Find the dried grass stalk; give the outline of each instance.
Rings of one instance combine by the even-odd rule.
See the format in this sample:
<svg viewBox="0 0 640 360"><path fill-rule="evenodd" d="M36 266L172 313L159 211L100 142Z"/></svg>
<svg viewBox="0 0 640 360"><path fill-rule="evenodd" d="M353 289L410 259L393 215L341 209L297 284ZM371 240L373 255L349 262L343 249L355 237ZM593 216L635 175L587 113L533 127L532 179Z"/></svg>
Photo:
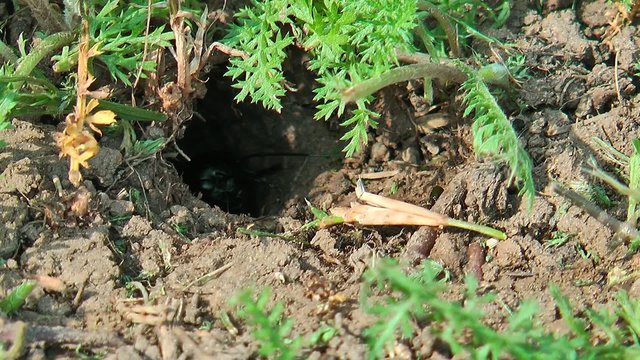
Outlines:
<svg viewBox="0 0 640 360"><path fill-rule="evenodd" d="M355 223L363 225L384 225L393 226L397 225L414 226L429 226L438 227L447 225L446 221L442 221L433 217L426 217L414 214L399 211L392 209L384 208L356 203L352 203L350 208L345 207L333 208L330 210L332 215L342 217L346 223Z"/></svg>
<svg viewBox="0 0 640 360"><path fill-rule="evenodd" d="M362 182L359 178L356 188L357 199L367 204L352 202L349 207L337 207L330 209L331 221L323 221L320 225L327 226L334 225L342 222L362 225L397 226L420 226L443 227L449 226L478 232L501 240L506 238L506 234L496 229L482 225L470 223L465 221L453 219L418 206L401 201L366 192Z"/></svg>
<svg viewBox="0 0 640 360"><path fill-rule="evenodd" d="M49 34L54 34L60 32L69 30L64 20L64 17L59 9L50 4L48 0L24 0L41 29Z"/></svg>
<svg viewBox="0 0 640 360"><path fill-rule="evenodd" d="M448 218L442 215L419 206L411 204L401 201L374 194L365 191L364 186L361 180L358 180L356 188L356 197L361 201L374 206L403 213L415 215L419 217L424 217L434 224L428 226L446 226L448 223Z"/></svg>

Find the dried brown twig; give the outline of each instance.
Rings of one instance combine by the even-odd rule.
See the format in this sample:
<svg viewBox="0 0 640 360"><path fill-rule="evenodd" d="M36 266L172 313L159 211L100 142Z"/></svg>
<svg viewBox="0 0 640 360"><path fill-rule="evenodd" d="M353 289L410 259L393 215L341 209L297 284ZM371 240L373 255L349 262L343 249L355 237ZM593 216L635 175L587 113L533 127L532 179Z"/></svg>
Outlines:
<svg viewBox="0 0 640 360"><path fill-rule="evenodd" d="M343 222L364 225L409 226L456 227L481 233L499 239L506 239L506 234L498 230L489 227L460 220L452 219L448 217L418 206L365 191L363 182L359 179L356 186L356 198L365 204L352 202L349 207L337 207L329 209L333 218L320 224L324 226L332 225Z"/></svg>
<svg viewBox="0 0 640 360"><path fill-rule="evenodd" d="M68 25L64 22L64 17L61 11L47 0L24 0L24 1L31 11L31 13L36 20L41 29L50 34L54 34L60 32L69 30Z"/></svg>
<svg viewBox="0 0 640 360"><path fill-rule="evenodd" d="M176 62L177 77L175 82L168 82L158 89L158 95L162 102L162 106L173 122L173 132L172 137L176 136L183 123L191 118L193 114L191 107L194 97L203 97L203 92L193 83L200 77L214 50L232 56L247 57L244 53L217 42L213 42L209 46L205 46L205 36L211 25L209 18L210 14L206 6L200 18L195 17L193 13L180 10L180 0L169 0L170 14L170 26L173 31L175 40L175 47L170 50ZM193 30L186 21L187 19L195 28L195 35L191 35Z"/></svg>
<svg viewBox="0 0 640 360"><path fill-rule="evenodd" d="M60 149L60 158L68 156L70 160L69 180L74 185L78 187L82 179L80 167L89 168L88 160L94 157L99 151L99 145L92 132L102 134L96 125L109 125L116 122L115 113L108 110L102 110L92 114L93 110L99 105L98 99L108 96L103 92L88 90L96 79L89 73L88 63L90 58L100 54L97 44L90 48L89 43L88 24L86 20L82 24L82 36L79 47L77 75L77 100L74 112L67 115L65 120L66 126L62 133L58 134L57 142Z"/></svg>

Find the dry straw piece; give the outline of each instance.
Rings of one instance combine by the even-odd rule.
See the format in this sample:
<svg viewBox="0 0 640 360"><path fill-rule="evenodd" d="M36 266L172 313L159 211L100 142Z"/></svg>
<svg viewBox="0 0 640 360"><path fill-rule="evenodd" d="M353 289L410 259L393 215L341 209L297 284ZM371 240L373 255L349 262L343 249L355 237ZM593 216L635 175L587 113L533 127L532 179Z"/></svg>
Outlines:
<svg viewBox="0 0 640 360"><path fill-rule="evenodd" d="M506 239L506 234L493 228L450 218L419 206L367 192L361 179L358 179L356 187L356 196L358 200L364 203L352 202L349 207L339 207L331 208L330 212L333 217L338 217L341 221L324 222L325 225L333 225L339 223L348 223L375 226L410 226L455 227L478 232L500 240Z"/></svg>
<svg viewBox="0 0 640 360"><path fill-rule="evenodd" d="M98 43L89 49L88 23L85 19L82 24L82 35L78 54L77 85L77 101L73 113L68 114L65 120L66 126L62 133L58 135L57 142L60 149L60 158L68 156L70 160L69 180L73 185L78 186L82 180L81 167L89 168L88 161L98 153L99 145L92 132L102 134L96 125L109 125L116 122L115 113L109 110L103 110L91 113L99 104L98 98L103 98L107 95L103 92L93 92L88 89L96 79L90 74L88 67L89 58L99 55ZM89 95L93 98L88 100Z"/></svg>

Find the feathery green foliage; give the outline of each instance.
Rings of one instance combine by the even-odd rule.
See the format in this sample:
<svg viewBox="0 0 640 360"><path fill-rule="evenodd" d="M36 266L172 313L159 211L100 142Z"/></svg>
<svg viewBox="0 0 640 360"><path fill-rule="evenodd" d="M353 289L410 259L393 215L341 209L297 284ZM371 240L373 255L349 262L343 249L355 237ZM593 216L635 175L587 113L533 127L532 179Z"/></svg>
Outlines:
<svg viewBox="0 0 640 360"><path fill-rule="evenodd" d="M273 306L270 311L266 309L271 297L271 289L265 288L255 300L251 289L244 290L231 300L231 305L238 305L238 309L237 314L249 324L253 329L252 333L255 338L260 344L259 355L285 360L295 358L302 345L302 339L298 337L293 339L289 337L293 324L293 319L283 319L284 307L282 303L278 303Z"/></svg>
<svg viewBox="0 0 640 360"><path fill-rule="evenodd" d="M236 12L235 16L241 20L240 25L231 25L227 40L228 44L241 48L249 54L248 59L230 58L231 66L226 75L237 81L233 86L242 90L235 98L240 102L250 95L253 102L261 102L265 108L279 111L282 107L278 99L286 93L283 86L284 76L282 70L282 64L286 57L285 48L293 43L293 37L286 34L280 29L281 25L290 23L289 17L292 10L287 5L287 1L274 1L254 2L255 9L246 8Z"/></svg>
<svg viewBox="0 0 640 360"><path fill-rule="evenodd" d="M142 57L145 55L145 41L147 45L147 53L159 48L169 48L174 37L173 31L165 31L165 26L159 26L152 29L145 35L148 14L147 1L137 0L126 2L111 0L97 0L88 2L87 12L91 19L89 28L89 32L93 42L100 44L99 49L102 53L97 57L107 68L113 79L121 80L126 86L131 86L131 80L139 73L143 78L146 72L156 71L156 62ZM59 72L68 71L77 64L78 49L77 45L71 48L65 47L62 53L51 58L56 62L54 69ZM156 6L152 8L152 16L162 14L162 9ZM73 14L79 16L82 14Z"/></svg>
<svg viewBox="0 0 640 360"><path fill-rule="evenodd" d="M235 86L242 90L235 98L240 101L249 97L251 101L261 103L267 108L279 111L281 107L280 99L285 93L282 65L287 56L285 48L294 44L302 47L310 54L309 69L317 74L318 86L315 99L319 102L315 118L325 120L334 115L341 116L346 112L346 103L341 95L342 91L362 81L375 78L399 65L397 53L413 53L421 48L425 49L433 60L446 57L446 42L457 49L458 39L453 23L461 25L460 38L482 35L473 29L473 21L481 11L494 20L504 21L509 13L508 1L502 1L498 13L482 1L474 1L472 6L456 1L376 0L329 0L321 2L302 0L269 0L265 1L253 1L252 6L235 13L238 23L232 26L224 43L247 53L247 58L233 58L227 74L236 81ZM356 107L349 112L350 116L340 124L351 129L341 138L348 142L344 150L348 156L359 150L362 144L367 142L367 128L376 127L379 114L368 108L374 97L367 96L353 100ZM431 15L446 26L427 28L422 21ZM420 45L413 43L417 38Z"/></svg>
<svg viewBox="0 0 640 360"><path fill-rule="evenodd" d="M571 305L556 286L551 286L550 291L569 330L566 335L557 335L547 331L534 320L538 307L531 301L525 302L507 317L508 326L502 333L482 323L482 304L493 300L493 295L476 296L477 282L473 277L466 278L465 300L461 303L442 300L442 294L446 289L444 282L438 279L443 268L432 261L425 261L420 271L412 275L405 274L394 260L384 259L365 274L365 287L362 294L365 309L378 317L378 321L365 332L370 348L369 358L383 358L399 336L407 338L413 335L418 329L417 323L428 324L431 334L448 345L453 355L478 359L500 359L505 358L528 359L627 359L640 357L640 345L636 340L640 330L640 300L630 299L624 291L619 292L614 309L587 310L584 319L574 315ZM370 303L371 287L391 292L382 301ZM593 341L596 331L601 341Z"/></svg>
<svg viewBox="0 0 640 360"><path fill-rule="evenodd" d="M571 304L555 284L548 287L568 331L563 334L547 331L535 320L538 309L534 301L525 301L515 310L506 315L506 328L500 332L483 323L482 306L495 300L495 294L477 296L478 284L474 277L467 277L463 302L444 300L443 295L447 290L445 270L437 263L426 259L416 273L407 274L395 259L385 258L380 260L362 276L365 282L360 294L362 307L378 319L362 333L369 345L369 359L385 358L398 340L411 338L423 325L439 341L447 345L454 356L475 359L501 359L505 358L542 360L547 359L630 359L640 357L640 344L637 340L640 333L640 299L630 299L625 291L618 292L615 302L603 309L588 309L580 316L575 315ZM337 333L335 328L325 325L303 340L302 336L290 337L293 319L283 319L284 306L279 303L268 309L271 292L268 288L255 298L252 290L245 290L231 300L238 308L238 316L254 329L252 333L260 345L259 355L275 359L289 359L296 358L318 344L324 344Z"/></svg>
<svg viewBox="0 0 640 360"><path fill-rule="evenodd" d="M412 277L406 275L393 259L384 259L379 265L363 274L365 284L361 292L361 302L366 311L376 316L378 320L375 324L365 330L364 335L368 342L370 352L369 358L382 358L388 349L394 345L399 330L403 338L408 338L414 335L415 331L413 319L425 318L427 311L424 305L426 301L433 301L446 287L444 282L436 280L443 269L438 263L430 261L424 262L420 273ZM372 304L370 298L372 294L371 289L374 285L379 290L387 289L399 293L398 297L389 296L384 301Z"/></svg>
<svg viewBox="0 0 640 360"><path fill-rule="evenodd" d="M24 112L36 113L41 112L59 113L70 103L71 99L65 92L60 90L42 75L32 74L38 63L55 50L74 40L74 35L68 31L51 35L45 38L27 54L22 51L23 55L14 62L10 59L0 68L0 130L10 129L10 118ZM26 84L32 88L24 92L22 88ZM4 143L0 143L0 147L4 146ZM7 46L7 51L11 51Z"/></svg>
<svg viewBox="0 0 640 360"><path fill-rule="evenodd" d="M563 189L559 184L554 184L554 190L567 198L576 205L580 207L600 222L614 231L616 238L611 245L616 245L619 239L629 242L628 252L633 253L640 249L640 233L637 228L639 215L638 204L640 200L640 139L633 139L633 145L634 151L632 155L628 156L617 150L613 146L598 138L593 137L594 143L603 153L606 158L618 167L613 169L616 175L611 174L600 167L594 157L588 161L588 165L583 168L583 172L600 180L622 195L627 197L628 203L626 221L620 221L599 207L611 207L614 203L608 196L600 184L581 182L574 182L571 187L575 190L584 194L587 198Z"/></svg>
<svg viewBox="0 0 640 360"><path fill-rule="evenodd" d="M0 130L10 128L10 117L29 115L59 115L70 110L75 97L75 82L73 73L68 74L58 86L36 69L37 65L53 52L62 49L62 53L51 57L55 61L54 70L58 72L67 72L77 65L78 49L78 38L75 31L54 33L43 37L38 44L26 52L26 42L22 39L18 45L20 57L16 55L11 47L0 41L0 55L5 64L0 68ZM131 80L139 74L143 78L146 72L155 71L156 65L154 61L143 59L145 44L147 42L147 52L160 48L170 48L174 33L165 30L164 26L155 27L146 36L147 18L147 0L137 0L126 2L113 0L98 0L88 2L86 11L90 17L90 31L93 44L98 43L101 53L98 58L105 66L114 79L118 79L126 85L131 87ZM115 111L122 119L140 121L162 121L167 117L160 113L104 101L100 107ZM65 18L71 28L80 29L79 25L74 27L72 23L81 16L79 2L70 0L65 8ZM162 16L166 18L167 10L155 5L152 9L152 16Z"/></svg>
<svg viewBox="0 0 640 360"><path fill-rule="evenodd" d="M482 72L476 72L466 66L462 66L469 78L461 85L465 94L464 101L466 108L464 113L465 117L474 112L474 121L472 126L474 151L477 155L493 157L505 162L511 167L511 178L516 180L519 187L521 195L526 195L531 207L535 196L535 190L532 173L533 164L531 159L519 140L510 122L488 89L483 78L499 76L490 71Z"/></svg>
<svg viewBox="0 0 640 360"><path fill-rule="evenodd" d="M445 62L449 51L456 56L461 56L460 43L471 36L490 42L495 40L477 31L475 24L483 17L498 26L505 22L509 14L509 1L502 1L493 8L483 1L363 0L329 0L321 2L302 0L256 1L236 14L238 24L232 25L225 43L246 53L245 57L233 57L227 75L232 77L240 91L236 97L239 102L248 98L270 109L281 111L280 99L285 93L282 65L287 56L286 47L297 45L305 49L310 57L308 68L316 73L319 85L315 90L315 99L318 103L315 118L325 120L333 116L349 115L341 124L349 129L341 139L347 141L344 151L349 157L368 141L367 129L376 127L379 115L370 108L374 92L392 83L423 78L427 87L435 77L447 82L462 82L468 77L463 88L466 92L467 115L474 114L474 148L480 156L488 155L507 162L517 183L532 204L534 193L531 159L519 142L508 120L484 83L508 84L509 76L488 67L476 71L460 62ZM413 56L420 63L409 65L400 65L398 54ZM438 26L427 26L427 18L434 18ZM490 78L497 74L503 78Z"/></svg>
<svg viewBox="0 0 640 360"><path fill-rule="evenodd" d="M632 8L635 2L634 0L608 0L609 3L617 3L623 7L626 11L630 11Z"/></svg>
<svg viewBox="0 0 640 360"><path fill-rule="evenodd" d="M231 304L238 307L237 313L253 330L252 334L260 344L259 354L270 358L282 360L298 358L301 352L326 343L337 334L337 330L333 327L325 324L320 326L317 330L306 336L291 337L290 333L293 326L293 319L283 319L284 307L282 303L277 303L269 310L267 306L271 296L271 290L266 288L254 299L252 289L246 289L231 299Z"/></svg>
<svg viewBox="0 0 640 360"><path fill-rule="evenodd" d="M377 76L397 64L395 50L407 51L412 48L412 31L416 24L416 1L396 0L372 1L367 0L314 2L302 0L271 0L262 2L254 1L252 8L246 8L235 14L240 23L231 27L226 43L247 52L248 58L233 58L227 75L237 81L234 86L242 90L235 98L240 101L249 96L253 102L261 102L267 109L281 110L280 98L285 94L282 64L286 57L285 48L295 43L304 47L311 56L309 68L317 73L320 85L316 90L315 99L321 102L315 117L319 119L327 119L336 113L340 117L345 111L345 103L341 101L340 91L354 82ZM371 102L371 97L358 100L351 117L341 124L352 128L342 139L350 141L345 149L349 156L367 140L366 128L378 126L375 120L379 115L366 107ZM284 27L294 29L290 35Z"/></svg>

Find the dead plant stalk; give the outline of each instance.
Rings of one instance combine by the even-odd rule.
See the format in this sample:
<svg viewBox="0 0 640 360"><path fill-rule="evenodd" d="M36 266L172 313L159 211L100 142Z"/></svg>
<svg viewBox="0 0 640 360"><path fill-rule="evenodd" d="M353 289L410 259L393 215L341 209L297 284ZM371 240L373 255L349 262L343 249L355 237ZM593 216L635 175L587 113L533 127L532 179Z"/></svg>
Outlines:
<svg viewBox="0 0 640 360"><path fill-rule="evenodd" d="M69 182L78 187L82 179L80 167L89 168L88 161L98 153L99 145L92 132L87 129L85 124L95 133L102 134L96 125L109 125L115 123L115 113L109 110L103 110L91 113L99 104L99 100L109 95L101 91L89 91L90 87L95 80L89 71L88 63L90 58L100 54L97 44L90 48L89 39L88 23L85 19L82 24L82 32L78 56L77 81L77 100L74 112L67 115L65 121L66 125L64 131L58 135L57 141L60 148L60 158L67 156L70 158Z"/></svg>
<svg viewBox="0 0 640 360"><path fill-rule="evenodd" d="M365 204L352 202L349 207L337 207L330 209L332 216L341 218L342 222L374 226L416 226L447 227L455 227L478 232L502 240L506 239L506 234L496 229L485 226L451 218L418 206L401 201L370 193L366 191L360 178L356 186L356 198ZM325 226L340 223L340 222L324 222Z"/></svg>

